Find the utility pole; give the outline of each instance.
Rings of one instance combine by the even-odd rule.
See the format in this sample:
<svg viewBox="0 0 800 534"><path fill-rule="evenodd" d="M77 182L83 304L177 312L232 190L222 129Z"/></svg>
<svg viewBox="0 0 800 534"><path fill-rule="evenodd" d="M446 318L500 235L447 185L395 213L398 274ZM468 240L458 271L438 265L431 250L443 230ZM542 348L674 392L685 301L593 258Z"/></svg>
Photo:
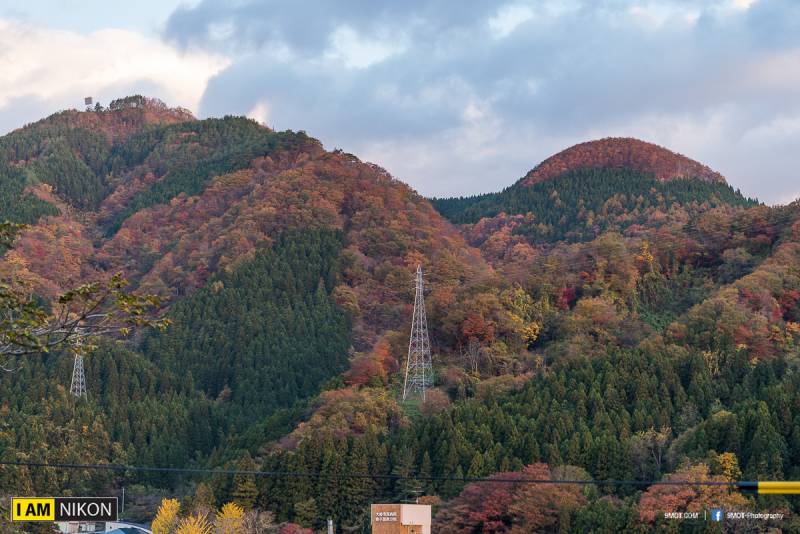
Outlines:
<svg viewBox="0 0 800 534"><path fill-rule="evenodd" d="M411 332L409 342L406 371L402 399L405 400L417 394L424 402L427 388L432 385L433 379L430 342L428 333L426 313L424 299L424 288L422 267L418 265L416 273L415 290L415 298Z"/></svg>
<svg viewBox="0 0 800 534"><path fill-rule="evenodd" d="M84 370L84 366L82 348L82 337L83 331L78 328L74 351L74 362L72 378L70 389L70 393L77 398L87 398L86 382Z"/></svg>

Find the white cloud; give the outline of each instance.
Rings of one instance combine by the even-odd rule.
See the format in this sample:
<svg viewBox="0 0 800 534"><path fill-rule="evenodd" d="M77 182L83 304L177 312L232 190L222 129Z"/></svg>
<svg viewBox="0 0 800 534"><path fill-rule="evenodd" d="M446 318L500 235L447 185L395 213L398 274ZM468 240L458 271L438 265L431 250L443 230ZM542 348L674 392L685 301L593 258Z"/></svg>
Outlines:
<svg viewBox="0 0 800 534"><path fill-rule="evenodd" d="M662 2L649 2L645 3L634 4L628 8L628 14L636 21L646 28L651 29L657 29L674 21L680 22L691 25L696 23L700 17L700 13L697 9L690 6L679 6L661 3Z"/></svg>
<svg viewBox="0 0 800 534"><path fill-rule="evenodd" d="M745 10L750 8L757 0L731 0L732 7Z"/></svg>
<svg viewBox="0 0 800 534"><path fill-rule="evenodd" d="M743 137L744 140L758 140L758 141L775 143L787 138L800 136L800 116L790 116L786 117L778 117L757 126L747 131Z"/></svg>
<svg viewBox="0 0 800 534"><path fill-rule="evenodd" d="M269 109L266 100L259 100L256 104L246 115L247 117L257 121L262 124L268 124L269 113Z"/></svg>
<svg viewBox="0 0 800 534"><path fill-rule="evenodd" d="M114 98L146 86L149 96L158 96L171 105L184 106L196 112L201 97L210 78L229 64L229 60L217 54L192 52L182 53L154 38L133 31L117 29L105 29L87 34L36 27L9 19L0 19L0 70L2 77L0 84L0 129L17 126L2 123L3 108L13 100L24 98L37 100L51 107L49 111L81 105L83 96Z"/></svg>
<svg viewBox="0 0 800 534"><path fill-rule="evenodd" d="M326 55L329 59L340 60L348 68L363 69L379 63L392 56L403 51L406 46L403 39L392 40L388 39L367 39L361 36L354 30L347 26L340 26L330 35L331 48Z"/></svg>
<svg viewBox="0 0 800 534"><path fill-rule="evenodd" d="M521 24L533 18L534 12L530 5L512 4L502 7L497 14L488 20L489 28L494 38L502 38L508 35Z"/></svg>

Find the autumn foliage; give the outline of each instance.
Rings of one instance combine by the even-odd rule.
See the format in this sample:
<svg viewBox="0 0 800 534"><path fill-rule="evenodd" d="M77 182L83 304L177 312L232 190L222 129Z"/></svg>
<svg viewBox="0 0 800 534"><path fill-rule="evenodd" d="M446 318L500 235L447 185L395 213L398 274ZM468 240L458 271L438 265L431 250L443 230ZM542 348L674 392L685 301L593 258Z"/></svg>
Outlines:
<svg viewBox="0 0 800 534"><path fill-rule="evenodd" d="M727 484L735 481L723 474L719 475L711 475L707 465L700 464L682 469L668 476L665 480L672 483L680 481L720 484L715 485L669 484L651 486L642 496L639 503L639 514L642 521L649 523L653 523L666 512L701 512L714 508L721 508L731 511L737 510L744 511L748 505L747 499L737 490Z"/></svg>
<svg viewBox="0 0 800 534"><path fill-rule="evenodd" d="M662 181L678 178L695 177L710 181L724 182L722 175L695 161L654 144L631 138L606 138L575 145L547 159L524 177L523 182L528 185L551 179L569 170L580 168L624 168L652 174Z"/></svg>
<svg viewBox="0 0 800 534"><path fill-rule="evenodd" d="M489 482L468 484L461 493L437 514L434 528L442 532L463 533L483 532L492 533L521 533L557 530L560 514L584 504L586 500L579 485L556 485L544 483L537 484L528 481L546 481L556 478L546 464L539 463L525 467L522 471L494 474Z"/></svg>

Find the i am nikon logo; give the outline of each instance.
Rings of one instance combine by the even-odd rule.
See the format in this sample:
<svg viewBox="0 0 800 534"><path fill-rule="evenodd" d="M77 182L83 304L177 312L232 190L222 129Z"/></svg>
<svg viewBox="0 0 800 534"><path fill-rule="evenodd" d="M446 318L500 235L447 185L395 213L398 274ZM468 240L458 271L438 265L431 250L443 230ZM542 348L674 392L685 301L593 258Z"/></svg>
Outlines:
<svg viewBox="0 0 800 534"><path fill-rule="evenodd" d="M12 498L12 521L55 521L55 498Z"/></svg>
<svg viewBox="0 0 800 534"><path fill-rule="evenodd" d="M12 521L117 521L117 497L101 497L97 498L85 497L44 498L12 497L11 516Z"/></svg>

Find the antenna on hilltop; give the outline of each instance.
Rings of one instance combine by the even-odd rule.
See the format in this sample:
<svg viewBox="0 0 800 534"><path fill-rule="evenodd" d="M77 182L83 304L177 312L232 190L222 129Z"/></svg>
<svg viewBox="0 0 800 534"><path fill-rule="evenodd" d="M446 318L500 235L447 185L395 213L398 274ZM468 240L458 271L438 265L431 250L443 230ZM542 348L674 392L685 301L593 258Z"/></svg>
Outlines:
<svg viewBox="0 0 800 534"><path fill-rule="evenodd" d="M77 398L87 398L86 381L84 371L83 355L82 351L83 337L83 330L78 328L77 332L78 336L75 341L74 358L75 356L70 391L70 393Z"/></svg>
<svg viewBox="0 0 800 534"><path fill-rule="evenodd" d="M415 290L415 299L407 361L407 365L402 398L404 400L414 395L419 395L424 402L427 388L433 384L433 378L430 342L428 333L423 291L424 291L422 267L418 265L416 273Z"/></svg>

